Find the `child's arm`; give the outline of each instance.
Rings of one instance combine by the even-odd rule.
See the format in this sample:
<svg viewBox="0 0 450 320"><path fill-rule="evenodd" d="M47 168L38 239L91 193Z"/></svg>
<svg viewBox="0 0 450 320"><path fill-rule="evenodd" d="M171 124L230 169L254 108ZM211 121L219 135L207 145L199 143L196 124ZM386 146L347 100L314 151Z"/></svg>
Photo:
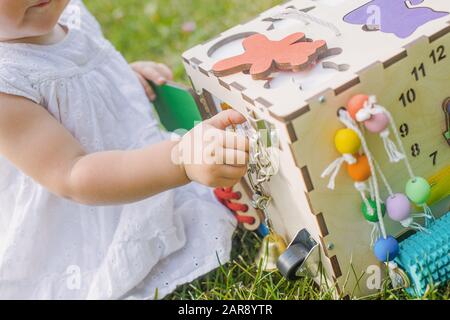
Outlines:
<svg viewBox="0 0 450 320"><path fill-rule="evenodd" d="M167 141L134 151L112 151L87 154L75 138L42 107L26 99L15 96L0 94L0 154L9 160L18 168L57 195L85 204L104 205L138 201L172 188L186 184L193 180L212 186L224 184L229 185L235 184L245 173L245 165L239 166L208 164L191 165L174 163L171 158L173 149L184 154L189 147L186 138L179 142ZM244 118L235 112L221 114L208 122L208 127L216 126L222 129L233 123L243 122ZM244 153L248 159L248 142L239 137L237 147L228 150L225 142L222 146L224 153L230 153L234 158L238 154ZM195 136L193 131L185 137Z"/></svg>

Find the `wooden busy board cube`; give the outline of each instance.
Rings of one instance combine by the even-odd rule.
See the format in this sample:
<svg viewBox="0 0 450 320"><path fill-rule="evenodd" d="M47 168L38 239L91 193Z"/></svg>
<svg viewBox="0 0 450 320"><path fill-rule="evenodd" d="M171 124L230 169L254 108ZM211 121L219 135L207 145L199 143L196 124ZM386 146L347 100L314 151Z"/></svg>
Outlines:
<svg viewBox="0 0 450 320"><path fill-rule="evenodd" d="M320 178L323 171L339 155L334 146L334 136L344 126L337 118L338 109L346 106L350 98L358 94L376 95L379 104L385 107L393 116L407 156L415 173L430 180L433 192L429 204L437 217L449 211L450 153L448 124L450 112L446 102L450 95L450 4L440 0L373 0L294 0L268 10L250 22L236 26L208 42L195 47L183 54L185 67L195 89L202 97L204 104L201 111L205 118L215 114L223 102L241 112L264 120L277 129L280 141L280 170L267 185L272 200L269 210L275 230L290 242L299 230L306 229L320 246L321 260L328 284L336 285L337 292L359 296L373 293L373 288L366 285L368 267L381 264L375 259L370 243L371 226L361 214L361 198L355 190L353 182L343 169L337 177L335 191L327 188L328 180ZM217 67L217 62L244 53L243 41L256 34L265 35L269 41L278 41L299 32L304 33L307 40L299 40L317 46L300 61L286 55L280 47L272 51L268 46L256 46L253 64L261 64L246 72L241 72L242 66ZM389 162L381 139L375 134L366 138L371 151L395 190L403 191L409 177L404 165ZM385 218L388 233L401 239L407 231L401 224ZM277 57L268 70L259 59L265 54ZM381 187L381 192L386 196L386 190Z"/></svg>

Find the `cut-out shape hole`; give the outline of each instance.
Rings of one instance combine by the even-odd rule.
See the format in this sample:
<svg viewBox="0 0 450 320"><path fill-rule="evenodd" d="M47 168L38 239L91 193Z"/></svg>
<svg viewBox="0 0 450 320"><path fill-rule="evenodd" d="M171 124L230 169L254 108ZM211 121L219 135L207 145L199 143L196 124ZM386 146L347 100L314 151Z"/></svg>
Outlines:
<svg viewBox="0 0 450 320"><path fill-rule="evenodd" d="M270 81L270 89L273 90L289 87L294 88L295 86L295 90L299 90L306 91L313 90L323 85L323 83L333 78L336 74L337 70L333 68L324 68L323 64L320 63L316 65L303 71L297 72L280 72L274 79Z"/></svg>
<svg viewBox="0 0 450 320"><path fill-rule="evenodd" d="M229 57L238 54L245 52L242 46L242 40L257 33L258 32L245 32L243 33L239 33L225 38L221 40L216 43L209 49L207 53L208 57L218 59Z"/></svg>
<svg viewBox="0 0 450 320"><path fill-rule="evenodd" d="M337 64L333 62L327 61L326 61L322 63L323 68L326 69L333 69L340 72L344 72L349 70L350 66L347 64Z"/></svg>
<svg viewBox="0 0 450 320"><path fill-rule="evenodd" d="M270 17L266 18L265 18L261 21L266 22L271 22L271 23L267 29L267 31L284 29L289 29L290 27L294 27L305 26L308 24L303 21L296 20L290 19L278 19ZM303 9L298 10L306 13L316 8L313 5L312 7L308 7ZM296 9L296 7L294 6L289 6L285 8L288 9Z"/></svg>
<svg viewBox="0 0 450 320"><path fill-rule="evenodd" d="M271 79L268 79L264 85L264 89L275 89L287 85L294 85L298 90L305 91L318 87L325 81L330 79L334 75L336 71L341 72L348 71L351 65L345 64L339 64L329 61L325 61L312 66L305 71L294 73L284 72L278 74ZM336 47L334 48L329 48L318 57L318 62L323 60L335 56L339 55L344 51L340 48ZM287 84L289 80L290 84Z"/></svg>
<svg viewBox="0 0 450 320"><path fill-rule="evenodd" d="M315 0L315 2L321 5L324 5L334 7L338 6L347 1L345 0Z"/></svg>
<svg viewBox="0 0 450 320"><path fill-rule="evenodd" d="M323 60L333 56L341 55L340 54L344 51L340 48L329 48L317 58L319 59L317 60Z"/></svg>
<svg viewBox="0 0 450 320"><path fill-rule="evenodd" d="M380 31L381 27L380 25L368 25L366 24L362 26L362 30L367 32Z"/></svg>

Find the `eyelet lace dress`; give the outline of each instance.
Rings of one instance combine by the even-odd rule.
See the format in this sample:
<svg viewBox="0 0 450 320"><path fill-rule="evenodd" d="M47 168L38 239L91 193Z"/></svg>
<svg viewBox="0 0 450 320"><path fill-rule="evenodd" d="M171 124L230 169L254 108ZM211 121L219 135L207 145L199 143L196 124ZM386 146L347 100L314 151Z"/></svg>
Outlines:
<svg viewBox="0 0 450 320"><path fill-rule="evenodd" d="M231 238L236 226L235 218L214 197L212 190L195 183L159 194L146 200L131 204L111 206L86 206L57 197L17 169L5 159L0 157L0 299L147 299L162 298L174 290L176 286L193 280L228 261L231 248ZM0 42L0 92L24 97L37 103L63 124L88 152L137 149L168 139L168 134L160 130L155 114L136 76L124 59L103 36L98 23L79 0L72 0L59 22L69 30L64 40L54 45L7 44ZM81 17L77 24L70 21Z"/></svg>

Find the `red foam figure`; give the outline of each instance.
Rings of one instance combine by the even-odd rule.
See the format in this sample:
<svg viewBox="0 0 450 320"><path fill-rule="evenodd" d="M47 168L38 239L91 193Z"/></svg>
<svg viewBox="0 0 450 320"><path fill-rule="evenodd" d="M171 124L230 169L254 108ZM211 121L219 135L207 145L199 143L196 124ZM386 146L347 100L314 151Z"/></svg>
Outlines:
<svg viewBox="0 0 450 320"><path fill-rule="evenodd" d="M213 73L219 77L227 76L235 73L248 71L255 80L267 79L272 73L278 70L283 71L300 71L305 69L313 62L317 59L319 55L327 50L327 46L326 42L322 40L314 41L307 41L305 34L299 32L291 35L279 41L273 41L268 39L265 35L259 34L252 35L243 41L243 46L245 50L243 54L220 61L213 66Z"/></svg>

